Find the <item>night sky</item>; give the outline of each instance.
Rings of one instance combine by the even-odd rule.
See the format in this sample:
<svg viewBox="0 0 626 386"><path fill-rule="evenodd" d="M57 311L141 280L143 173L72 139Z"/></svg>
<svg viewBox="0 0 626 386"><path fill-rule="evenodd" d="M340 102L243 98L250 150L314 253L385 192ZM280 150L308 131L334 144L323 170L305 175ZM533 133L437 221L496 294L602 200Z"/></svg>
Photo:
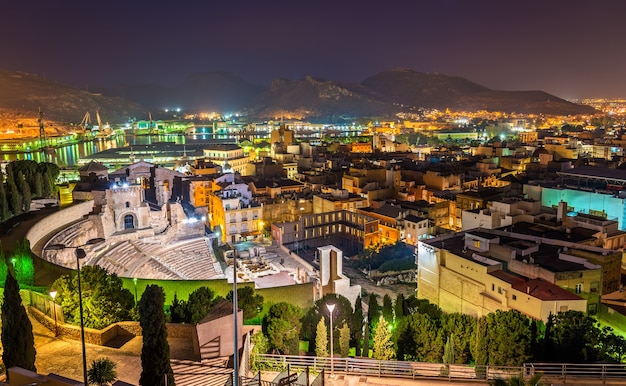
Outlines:
<svg viewBox="0 0 626 386"><path fill-rule="evenodd" d="M540 89L567 99L590 97L626 97L626 1L529 0L519 1L442 0L384 1L315 0L266 1L208 0L186 1L136 0L88 1L60 0L7 0L0 9L0 68L30 72L79 87L110 86L125 83L158 83L171 86L180 83L191 73L228 70L253 83L267 85L276 77L299 79L307 75L343 81L359 82L371 75L396 67L463 77L493 89L508 90Z"/></svg>

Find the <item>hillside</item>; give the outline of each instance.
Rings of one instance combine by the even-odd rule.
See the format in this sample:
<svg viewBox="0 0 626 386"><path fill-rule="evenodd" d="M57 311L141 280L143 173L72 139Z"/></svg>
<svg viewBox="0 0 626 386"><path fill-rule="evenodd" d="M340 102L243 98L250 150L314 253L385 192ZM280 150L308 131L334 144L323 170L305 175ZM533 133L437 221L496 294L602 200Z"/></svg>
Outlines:
<svg viewBox="0 0 626 386"><path fill-rule="evenodd" d="M460 111L475 111L479 110L555 115L594 114L594 109L588 106L578 105L541 91L498 91L489 89L460 77L453 77L440 74L426 74L407 69L394 69L370 77L363 81L362 85L391 99L394 103L406 106L455 110Z"/></svg>
<svg viewBox="0 0 626 386"><path fill-rule="evenodd" d="M130 102L118 97L110 97L74 88L57 82L46 80L36 75L19 72L0 70L0 116L3 126L11 128L16 127L18 123L28 126L35 125L40 107L44 114L46 126L65 126L71 123L79 123L87 111L93 116L96 110L100 109L100 115L105 122L118 123L127 121L128 117L147 116L146 110L135 103Z"/></svg>
<svg viewBox="0 0 626 386"><path fill-rule="evenodd" d="M244 111L253 119L287 117L326 120L352 119L356 117L391 117L400 112L424 108L449 109L459 111L475 111L479 110L556 115L594 114L593 108L572 103L541 91L502 91L492 90L462 78L436 74L427 74L405 69L395 69L371 76L359 84L309 77L299 80L276 79L269 88L251 84L231 73L223 72L209 72L192 75L179 85L172 87L156 85L125 85L95 93L82 90L26 73L0 70L0 130L14 129L19 125L35 127L39 108L44 111L46 126L66 126L70 123L78 123L87 111L93 115L99 109L103 122L118 123L126 122L129 117L145 120L150 110L156 119L165 108L181 107L188 112L227 112Z"/></svg>

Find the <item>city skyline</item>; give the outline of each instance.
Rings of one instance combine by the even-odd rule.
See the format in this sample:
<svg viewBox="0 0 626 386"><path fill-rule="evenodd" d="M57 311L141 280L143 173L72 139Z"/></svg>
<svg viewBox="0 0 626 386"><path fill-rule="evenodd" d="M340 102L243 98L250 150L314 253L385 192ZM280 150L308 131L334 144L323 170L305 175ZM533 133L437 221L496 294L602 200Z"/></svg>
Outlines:
<svg viewBox="0 0 626 386"><path fill-rule="evenodd" d="M181 84L187 76L197 72L230 71L253 83L267 85L275 78L299 79L310 76L349 82L359 82L376 73L397 67L462 77L496 90L542 90L566 99L625 97L626 83L622 64L626 55L619 45L626 28L619 18L626 10L626 3L604 1L597 3L564 1L511 3L488 1L467 2L450 0L438 2L398 1L384 3L367 1L334 3L326 1L303 4L285 1L175 4L158 0L146 4L113 1L98 9L76 1L53 3L42 1L12 2L0 20L0 35L5 37L0 45L0 68L35 73L48 79L83 87L110 87L122 84L155 83L169 85Z"/></svg>

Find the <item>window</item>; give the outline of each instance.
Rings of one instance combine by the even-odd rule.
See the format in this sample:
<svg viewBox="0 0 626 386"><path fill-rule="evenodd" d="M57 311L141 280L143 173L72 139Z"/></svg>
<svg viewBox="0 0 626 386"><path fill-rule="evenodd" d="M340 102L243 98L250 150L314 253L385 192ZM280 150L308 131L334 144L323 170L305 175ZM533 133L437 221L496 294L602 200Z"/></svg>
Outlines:
<svg viewBox="0 0 626 386"><path fill-rule="evenodd" d="M475 248L480 248L480 240L474 240L473 243Z"/></svg>
<svg viewBox="0 0 626 386"><path fill-rule="evenodd" d="M578 295L579 294L583 291L583 284L581 283L577 283L575 287L575 291Z"/></svg>
<svg viewBox="0 0 626 386"><path fill-rule="evenodd" d="M128 208L130 208L130 202L128 201L125 202L125 207Z"/></svg>
<svg viewBox="0 0 626 386"><path fill-rule="evenodd" d="M492 284L491 289L493 291L495 291L495 284Z"/></svg>
<svg viewBox="0 0 626 386"><path fill-rule="evenodd" d="M132 214L129 214L124 216L124 229L134 229L134 218Z"/></svg>
<svg viewBox="0 0 626 386"><path fill-rule="evenodd" d="M516 300L517 299L516 295L512 295L512 300Z"/></svg>
<svg viewBox="0 0 626 386"><path fill-rule="evenodd" d="M503 291L502 287L498 286L498 293L501 294L503 293Z"/></svg>

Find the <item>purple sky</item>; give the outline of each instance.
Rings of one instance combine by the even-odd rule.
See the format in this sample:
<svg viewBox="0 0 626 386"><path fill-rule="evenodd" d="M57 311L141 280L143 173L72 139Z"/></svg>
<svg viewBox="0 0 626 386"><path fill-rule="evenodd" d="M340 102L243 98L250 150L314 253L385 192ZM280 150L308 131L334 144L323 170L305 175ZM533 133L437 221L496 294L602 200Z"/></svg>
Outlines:
<svg viewBox="0 0 626 386"><path fill-rule="evenodd" d="M125 83L156 83L171 85L180 83L191 73L210 71L230 71L253 83L268 85L276 77L298 79L307 75L344 81L359 82L371 75L395 67L407 67L417 71L460 76L493 89L510 90L540 89L567 99L589 97L626 97L626 1L532 0L517 1L445 0L376 1L362 0L268 1L208 0L187 1L139 0L80 1L70 0L11 0L0 9L0 68L30 72L77 86L109 86Z"/></svg>

